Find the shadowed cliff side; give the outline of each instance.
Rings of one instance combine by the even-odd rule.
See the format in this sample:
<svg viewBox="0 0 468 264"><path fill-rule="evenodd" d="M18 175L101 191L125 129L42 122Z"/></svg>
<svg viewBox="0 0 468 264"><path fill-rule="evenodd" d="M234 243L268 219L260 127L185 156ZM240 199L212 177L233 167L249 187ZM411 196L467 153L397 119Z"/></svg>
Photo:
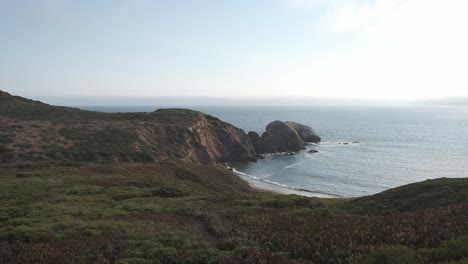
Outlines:
<svg viewBox="0 0 468 264"><path fill-rule="evenodd" d="M140 162L162 161L172 159L203 163L212 163L230 161L255 161L255 150L244 131L211 116L195 111L184 109L161 109L151 113L104 113L80 110L73 108L53 106L0 92L0 162L69 161L93 161L98 162L117 161Z"/></svg>

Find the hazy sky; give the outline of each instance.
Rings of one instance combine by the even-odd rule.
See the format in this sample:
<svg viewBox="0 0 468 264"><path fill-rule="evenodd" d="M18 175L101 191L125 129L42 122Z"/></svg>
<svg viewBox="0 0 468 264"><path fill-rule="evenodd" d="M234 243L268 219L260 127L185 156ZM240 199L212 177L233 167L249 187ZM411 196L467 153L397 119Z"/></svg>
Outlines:
<svg viewBox="0 0 468 264"><path fill-rule="evenodd" d="M455 96L468 96L468 15L468 0L207 0L115 0L111 1L45 0L0 0L0 90L29 97L88 95L99 96L198 96L235 97L278 96L408 100Z"/></svg>

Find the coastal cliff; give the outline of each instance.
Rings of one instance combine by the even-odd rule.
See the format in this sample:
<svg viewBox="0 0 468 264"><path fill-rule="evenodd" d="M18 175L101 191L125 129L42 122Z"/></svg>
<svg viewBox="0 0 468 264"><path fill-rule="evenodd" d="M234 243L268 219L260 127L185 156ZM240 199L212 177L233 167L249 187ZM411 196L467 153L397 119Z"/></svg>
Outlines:
<svg viewBox="0 0 468 264"><path fill-rule="evenodd" d="M137 162L154 162L174 159L200 163L214 163L232 161L255 161L256 152L253 145L244 131L214 117L196 111L184 109L162 109L149 113L104 113L88 111L65 107L53 106L0 92L0 162L63 161L92 161L99 162L114 161Z"/></svg>
<svg viewBox="0 0 468 264"><path fill-rule="evenodd" d="M248 136L243 130L212 116L196 111L185 109L161 109L147 113L107 113L88 111L67 107L53 106L6 93L0 91L0 162L33 162L44 161L115 162L156 162L168 160L182 160L205 164L210 163L256 161L259 156L257 153L270 153L305 150L306 142L319 142L320 138L312 128L293 122L275 121L267 125L265 133L261 136L251 131Z"/></svg>

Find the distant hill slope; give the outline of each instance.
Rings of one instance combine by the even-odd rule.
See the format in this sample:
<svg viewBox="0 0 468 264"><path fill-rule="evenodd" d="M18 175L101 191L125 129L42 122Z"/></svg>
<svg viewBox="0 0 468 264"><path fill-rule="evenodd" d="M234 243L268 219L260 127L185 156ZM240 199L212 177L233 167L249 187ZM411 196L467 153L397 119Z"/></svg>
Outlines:
<svg viewBox="0 0 468 264"><path fill-rule="evenodd" d="M173 159L204 163L255 160L255 151L244 131L211 116L195 111L184 109L162 109L149 113L104 113L80 110L73 108L54 106L12 95L0 91L0 162L68 161L131 161L135 162L158 161Z"/></svg>
<svg viewBox="0 0 468 264"><path fill-rule="evenodd" d="M447 206L460 203L468 203L468 178L461 178L457 179L441 178L439 179L431 180L407 185L392 189L370 196L358 198L342 204L338 207L349 213L373 215L396 213L426 209L431 208Z"/></svg>

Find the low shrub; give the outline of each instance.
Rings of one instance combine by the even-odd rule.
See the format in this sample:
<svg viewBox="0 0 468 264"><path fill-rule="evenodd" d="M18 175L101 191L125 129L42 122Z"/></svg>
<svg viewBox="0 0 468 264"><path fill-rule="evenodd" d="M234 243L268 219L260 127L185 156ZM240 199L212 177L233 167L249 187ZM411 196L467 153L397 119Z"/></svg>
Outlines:
<svg viewBox="0 0 468 264"><path fill-rule="evenodd" d="M368 256L363 263L366 264L406 264L417 263L416 255L415 251L407 247L399 245L389 246L377 249L371 252Z"/></svg>

